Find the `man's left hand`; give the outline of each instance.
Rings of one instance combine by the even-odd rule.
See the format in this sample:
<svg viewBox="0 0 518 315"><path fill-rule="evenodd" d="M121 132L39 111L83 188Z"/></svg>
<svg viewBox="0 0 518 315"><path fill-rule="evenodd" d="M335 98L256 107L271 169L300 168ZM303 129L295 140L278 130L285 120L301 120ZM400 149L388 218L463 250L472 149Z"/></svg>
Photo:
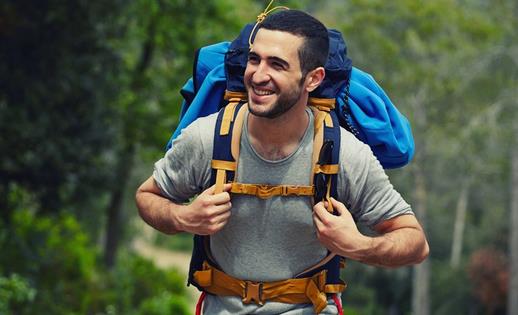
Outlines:
<svg viewBox="0 0 518 315"><path fill-rule="evenodd" d="M331 198L332 206L339 215L333 215L326 210L327 202L320 202L314 205L313 219L315 224L317 236L320 242L331 251L347 257L354 256L354 254L368 242L368 238L360 233L356 225L352 216L343 203Z"/></svg>

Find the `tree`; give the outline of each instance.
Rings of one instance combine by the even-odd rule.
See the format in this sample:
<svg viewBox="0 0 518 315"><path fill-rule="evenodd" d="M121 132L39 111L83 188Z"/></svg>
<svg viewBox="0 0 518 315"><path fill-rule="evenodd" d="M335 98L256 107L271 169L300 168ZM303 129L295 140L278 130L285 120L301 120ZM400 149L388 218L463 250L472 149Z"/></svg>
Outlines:
<svg viewBox="0 0 518 315"><path fill-rule="evenodd" d="M125 65L125 93L121 93L118 102L121 133L118 139L115 152L115 171L112 179L109 200L106 211L107 217L104 252L104 260L107 266L114 266L120 236L123 232L121 225L123 213L124 197L128 189L139 147L142 147L158 152L162 151L172 130L172 125L179 114L181 102L179 88L192 74L192 62L195 50L201 46L225 39L229 40L238 34L241 27L245 24L242 19L235 17L241 14L231 1L198 1L156 0L148 1L140 0L134 2L125 13L127 38L121 38L117 44L129 60ZM241 10L247 7L247 2L242 2Z"/></svg>
<svg viewBox="0 0 518 315"><path fill-rule="evenodd" d="M7 79L1 81L0 90L0 151L9 153L2 155L0 166L0 190L3 221L9 222L14 207L9 202L8 197L12 191L20 187L30 192L37 201L38 211L49 213L59 211L74 204L76 208L88 207L104 189L110 164L105 155L109 151L115 131L111 126L113 92L117 87L118 59L105 40L114 29L104 21L112 19L121 6L121 1L109 1L70 2L65 5L55 0L37 1L4 1L0 7L2 26L0 33L0 76Z"/></svg>

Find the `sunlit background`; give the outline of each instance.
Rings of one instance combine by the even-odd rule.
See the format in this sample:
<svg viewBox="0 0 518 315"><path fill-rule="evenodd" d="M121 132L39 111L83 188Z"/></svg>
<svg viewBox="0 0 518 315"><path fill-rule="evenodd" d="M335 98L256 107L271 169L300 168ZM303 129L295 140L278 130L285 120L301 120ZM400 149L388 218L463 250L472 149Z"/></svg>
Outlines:
<svg viewBox="0 0 518 315"><path fill-rule="evenodd" d="M178 120L181 101L180 88L191 75L194 51L201 46L235 38L244 24L253 21L266 5L267 1L107 0L1 0L0 9L0 314L192 314L197 293L185 287L191 244L190 235L163 236L146 227L138 217L133 196L138 185L151 174L154 161L159 159ZM437 0L433 1L401 0L300 1L276 1L282 5L305 10L343 33L353 65L373 75L403 114L411 120L417 152L409 166L388 172L391 179L425 225L431 248L430 258L417 268L379 269L350 261L342 276L350 286L342 297L346 314L518 314L518 90L518 1Z"/></svg>

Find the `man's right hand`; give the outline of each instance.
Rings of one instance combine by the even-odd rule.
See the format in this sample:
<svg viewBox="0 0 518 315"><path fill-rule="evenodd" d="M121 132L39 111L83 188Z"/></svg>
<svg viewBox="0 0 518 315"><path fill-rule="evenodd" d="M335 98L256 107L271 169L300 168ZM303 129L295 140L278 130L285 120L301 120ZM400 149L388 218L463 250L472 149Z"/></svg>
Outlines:
<svg viewBox="0 0 518 315"><path fill-rule="evenodd" d="M177 230L188 232L201 235L211 235L221 230L226 225L231 214L231 205L229 192L231 188L231 184L225 184L223 192L215 194L215 186L212 186L204 191L199 195L195 199L191 204L180 207L176 213Z"/></svg>

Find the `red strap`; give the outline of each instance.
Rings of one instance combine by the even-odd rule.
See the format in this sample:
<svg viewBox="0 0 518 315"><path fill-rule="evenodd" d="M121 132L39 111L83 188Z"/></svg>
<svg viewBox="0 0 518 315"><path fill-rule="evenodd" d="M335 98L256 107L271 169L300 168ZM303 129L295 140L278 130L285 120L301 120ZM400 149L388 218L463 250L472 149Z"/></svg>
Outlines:
<svg viewBox="0 0 518 315"><path fill-rule="evenodd" d="M206 292L202 292L199 298L196 306L196 310L195 315L201 315L202 313L202 308L203 302L205 298L206 294Z"/></svg>
<svg viewBox="0 0 518 315"><path fill-rule="evenodd" d="M340 299L339 298L337 294L334 294L333 297L332 297L337 307L338 313L338 315L343 315L343 310Z"/></svg>

